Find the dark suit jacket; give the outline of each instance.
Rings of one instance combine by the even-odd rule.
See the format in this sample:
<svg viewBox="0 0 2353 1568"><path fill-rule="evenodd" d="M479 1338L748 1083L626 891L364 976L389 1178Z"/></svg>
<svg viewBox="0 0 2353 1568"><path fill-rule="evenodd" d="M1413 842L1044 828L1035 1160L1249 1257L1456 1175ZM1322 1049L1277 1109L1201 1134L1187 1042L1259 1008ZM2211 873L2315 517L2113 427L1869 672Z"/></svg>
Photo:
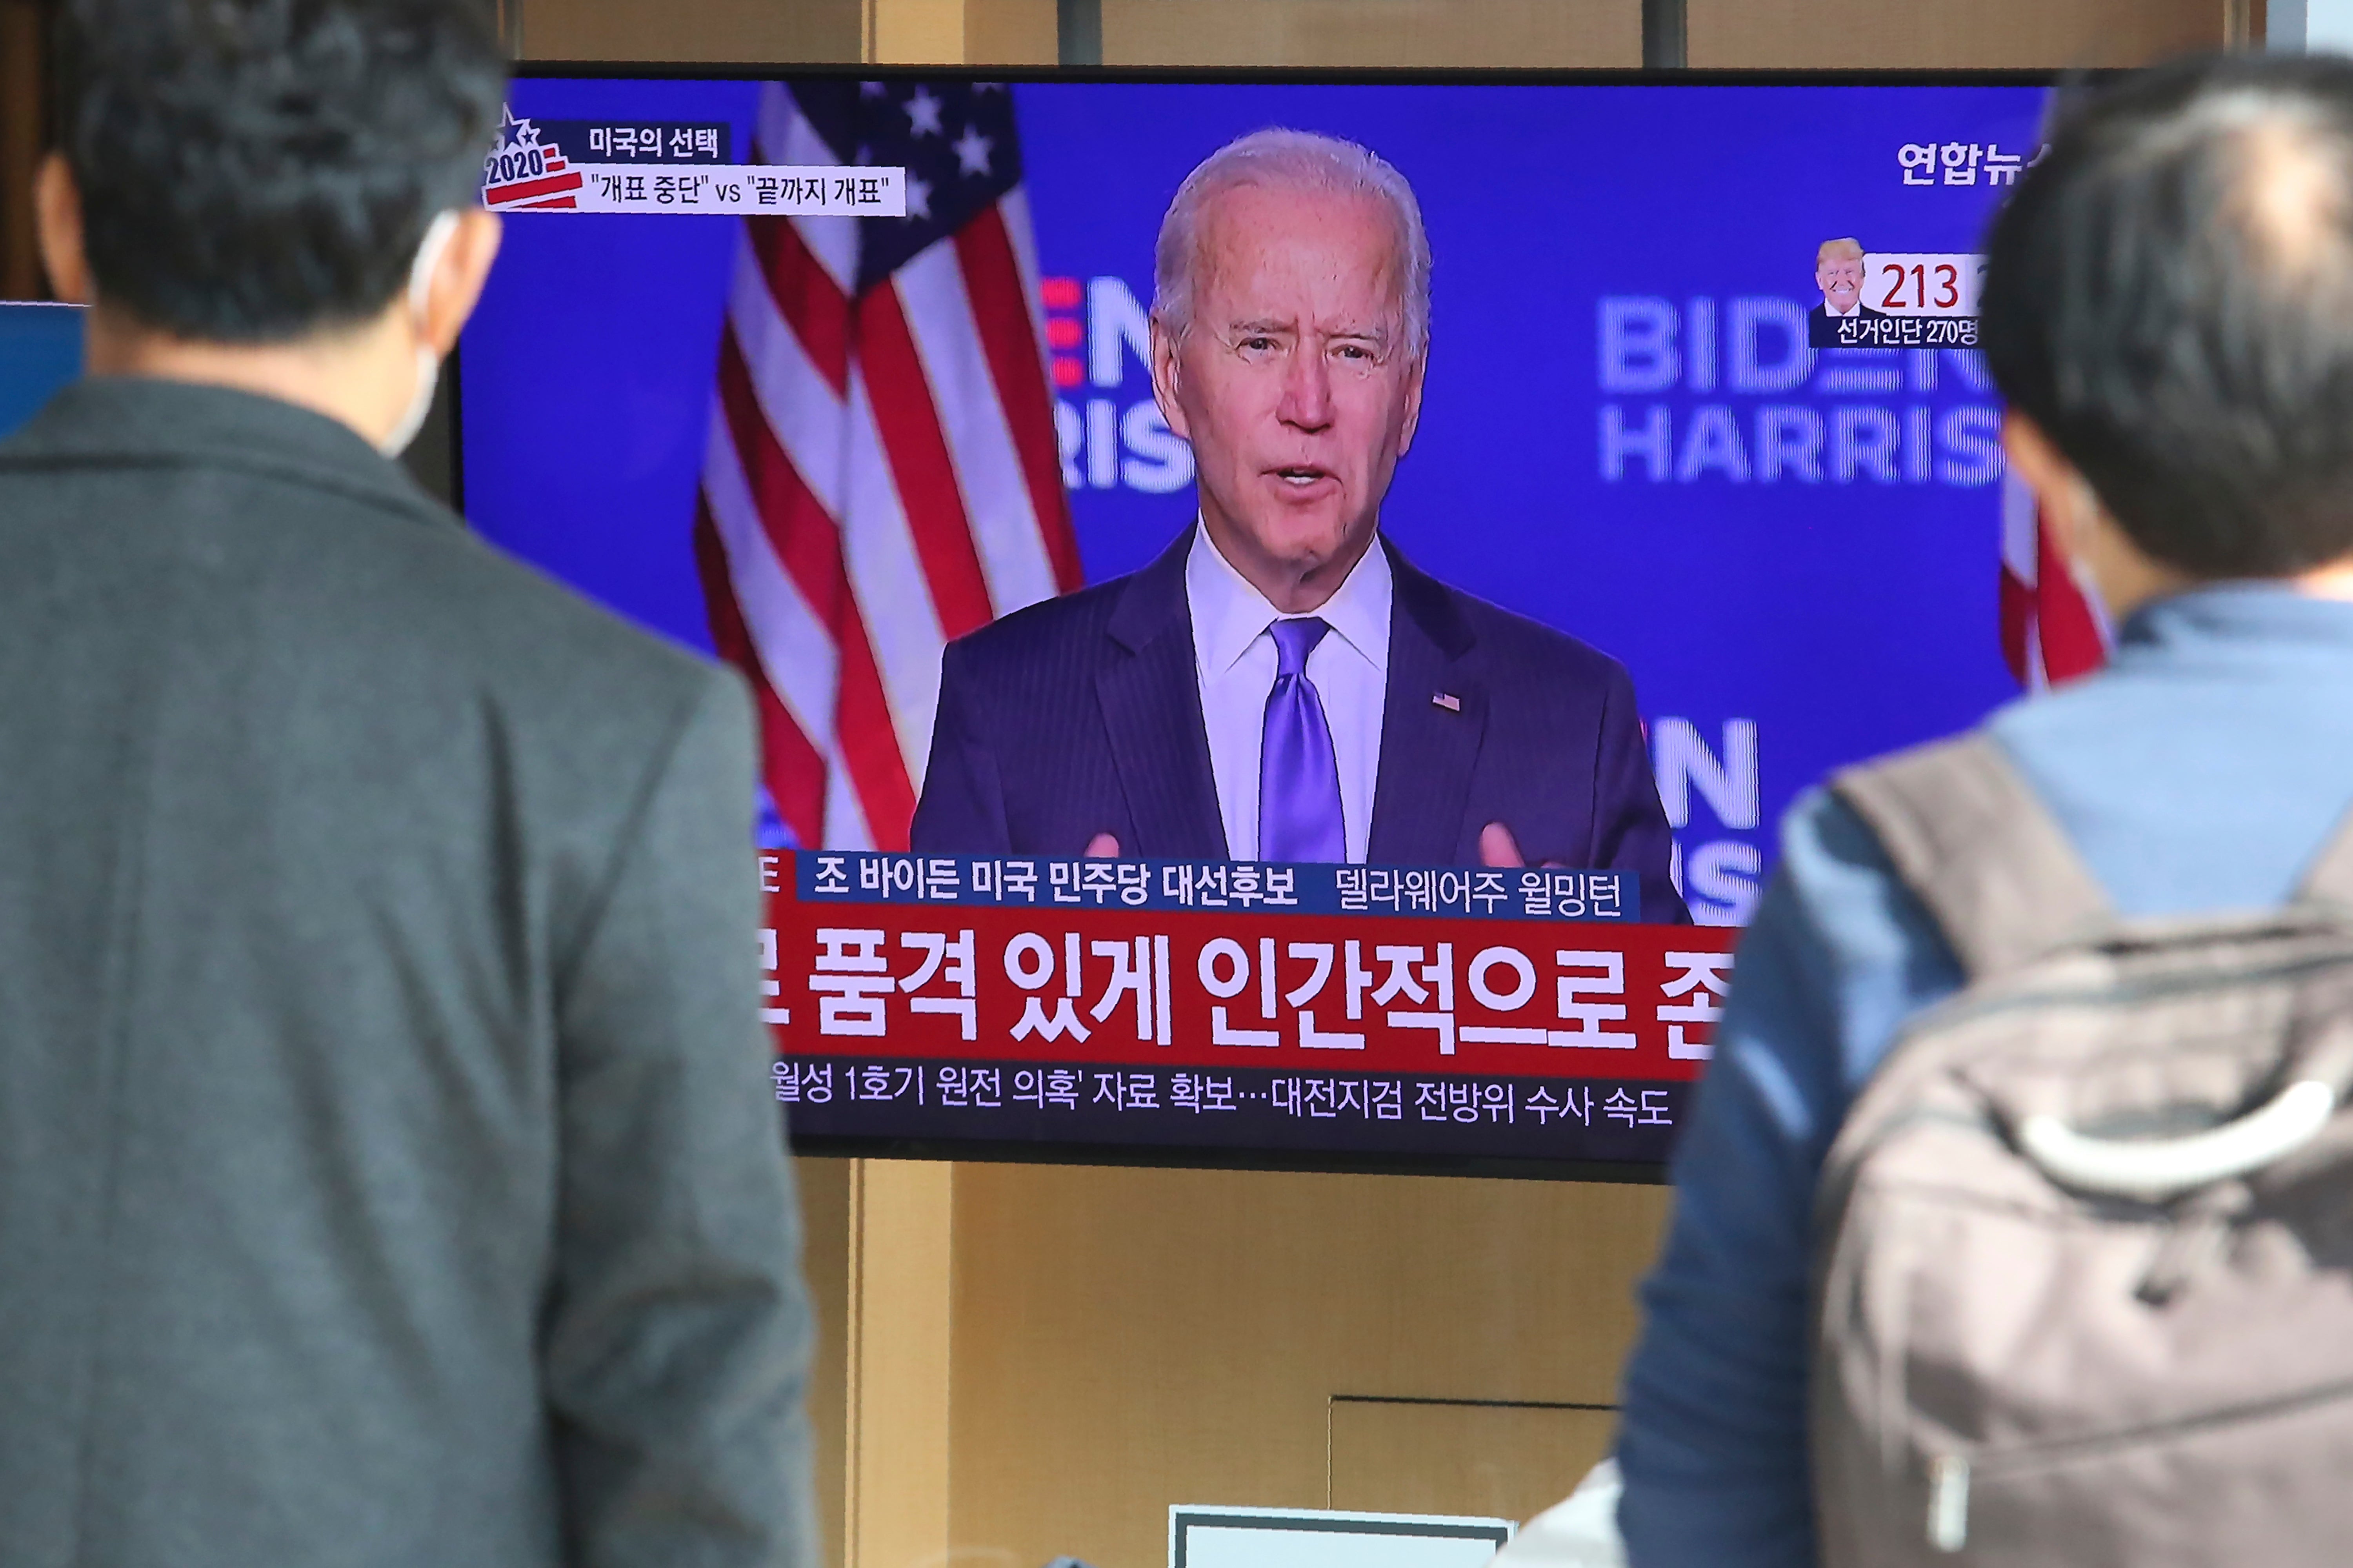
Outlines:
<svg viewBox="0 0 2353 1568"><path fill-rule="evenodd" d="M1078 855L1096 832L1113 833L1126 857L1220 859L1228 855L1201 711L1184 572L1190 531L1142 572L1022 610L955 642L946 648L930 761L911 837L917 851ZM1416 569L1385 541L1395 581L1387 693L1367 859L1377 865L1477 864L1481 829L1493 820L1510 826L1528 861L1638 871L1645 920L1677 922L1688 918L1670 878L1672 838L1659 802L1630 679L1620 665L1574 638L1446 586ZM1440 693L1458 699L1459 711L1434 702Z"/></svg>
<svg viewBox="0 0 2353 1568"><path fill-rule="evenodd" d="M28 1565L761 1564L814 1565L801 1397L809 1338L790 1184L757 1016L749 708L735 679L662 645L484 546L348 428L281 402L165 382L93 381L68 389L0 454L0 1561Z"/></svg>
<svg viewBox="0 0 2353 1568"><path fill-rule="evenodd" d="M1882 320L1888 312L1862 304L1852 317L1833 318L1825 305L1817 304L1809 312L1809 344L1816 349L1841 346L1838 323L1844 320Z"/></svg>

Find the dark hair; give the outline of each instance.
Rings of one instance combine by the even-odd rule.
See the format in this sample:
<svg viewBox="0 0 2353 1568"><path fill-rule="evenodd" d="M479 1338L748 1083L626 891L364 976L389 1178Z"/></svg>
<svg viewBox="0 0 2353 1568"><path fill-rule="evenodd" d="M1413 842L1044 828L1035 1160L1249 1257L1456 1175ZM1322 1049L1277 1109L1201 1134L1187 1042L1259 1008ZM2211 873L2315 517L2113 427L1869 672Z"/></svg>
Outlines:
<svg viewBox="0 0 2353 1568"><path fill-rule="evenodd" d="M2286 576L2353 552L2353 62L2322 58L2239 56L2191 59L2062 98L2046 156L2023 179L1991 228L1980 340L2000 390L2077 467L2124 531L2148 555L2199 578Z"/></svg>
<svg viewBox="0 0 2353 1568"><path fill-rule="evenodd" d="M68 0L58 35L59 139L82 197L88 258L100 299L145 324L183 336L226 342L281 341L375 315L404 287L416 250L434 214L474 200L502 105L507 71L491 22L479 0Z"/></svg>

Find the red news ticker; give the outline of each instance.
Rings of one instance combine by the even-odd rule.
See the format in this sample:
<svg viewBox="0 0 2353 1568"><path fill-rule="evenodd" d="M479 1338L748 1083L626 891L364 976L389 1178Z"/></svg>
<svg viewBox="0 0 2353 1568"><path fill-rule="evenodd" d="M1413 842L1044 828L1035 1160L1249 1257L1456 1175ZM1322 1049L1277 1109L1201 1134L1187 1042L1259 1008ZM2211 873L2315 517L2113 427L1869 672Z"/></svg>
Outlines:
<svg viewBox="0 0 2353 1568"><path fill-rule="evenodd" d="M770 895L770 929L762 934L768 1011L779 1055L801 1058L873 1055L957 1060L1262 1068L1687 1081L1700 1077L1732 972L1736 929L1414 916L863 903L801 904L788 887Z"/></svg>

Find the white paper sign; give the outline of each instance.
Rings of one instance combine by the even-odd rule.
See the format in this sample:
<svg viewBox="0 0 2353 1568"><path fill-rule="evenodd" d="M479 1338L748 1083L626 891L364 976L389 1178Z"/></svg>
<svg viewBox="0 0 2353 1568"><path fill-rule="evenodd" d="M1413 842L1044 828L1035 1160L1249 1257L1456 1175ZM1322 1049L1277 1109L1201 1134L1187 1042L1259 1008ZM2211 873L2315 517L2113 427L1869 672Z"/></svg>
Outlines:
<svg viewBox="0 0 2353 1568"><path fill-rule="evenodd" d="M1170 1510L1170 1568L1482 1568L1511 1538L1513 1522L1494 1519L1181 1505Z"/></svg>

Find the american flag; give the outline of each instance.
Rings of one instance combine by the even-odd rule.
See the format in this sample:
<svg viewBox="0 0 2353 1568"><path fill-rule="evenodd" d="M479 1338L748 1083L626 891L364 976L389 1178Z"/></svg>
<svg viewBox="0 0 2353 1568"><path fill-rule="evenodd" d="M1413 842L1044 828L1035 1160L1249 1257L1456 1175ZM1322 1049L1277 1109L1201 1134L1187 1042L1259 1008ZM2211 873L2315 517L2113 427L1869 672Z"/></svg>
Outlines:
<svg viewBox="0 0 2353 1568"><path fill-rule="evenodd" d="M1078 586L1082 577L1060 467L1034 250L1010 92L1000 84L900 80L772 83L763 89L754 156L769 163L904 166L908 196L904 219L746 217L728 303L694 536L715 646L752 680L759 707L765 783L786 833L798 846L904 849L930 742L943 646L1000 615Z"/></svg>
<svg viewBox="0 0 2353 1568"><path fill-rule="evenodd" d="M2105 664L2110 635L2100 611L2084 595L2057 552L2042 523L2033 493L2013 474L2003 480L2000 601L2000 637L2005 660L2021 684L2035 690L2089 673Z"/></svg>

